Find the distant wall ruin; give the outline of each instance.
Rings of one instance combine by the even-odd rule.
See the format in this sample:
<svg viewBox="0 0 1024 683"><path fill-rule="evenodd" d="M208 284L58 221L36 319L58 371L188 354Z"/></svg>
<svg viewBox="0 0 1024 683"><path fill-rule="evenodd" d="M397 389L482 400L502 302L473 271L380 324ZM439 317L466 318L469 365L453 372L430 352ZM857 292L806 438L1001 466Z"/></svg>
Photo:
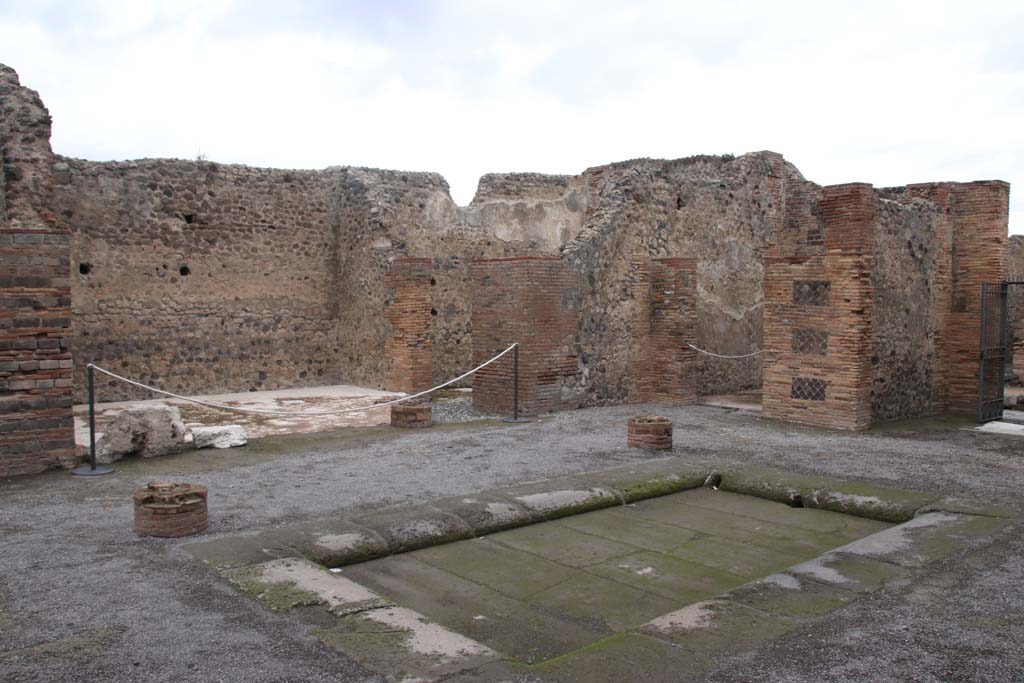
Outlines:
<svg viewBox="0 0 1024 683"><path fill-rule="evenodd" d="M524 310L560 310L547 341L561 345L532 379L533 410L656 399L686 402L699 395L765 387L766 413L839 428L969 407L977 371L977 292L979 283L1006 274L1006 183L941 183L875 190L865 185L842 186L871 219L852 220L835 189L812 184L780 155L772 152L666 160L638 159L594 167L572 177L522 173L484 175L471 205L458 207L439 174L345 167L298 172L183 160L93 162L52 155L49 116L37 94L20 86L13 70L0 66L0 300L0 475L50 467L72 455L70 403L85 400L85 366L91 362L172 391L197 394L349 383L411 391L462 374L510 331L478 302L501 294L518 297ZM819 310L794 302L795 282L835 281L833 307ZM839 420L793 396L814 389L827 374ZM104 379L98 388L101 401L140 398L146 393ZM532 288L503 282L495 268L536 280ZM716 354L746 356L730 360L693 351L690 344ZM483 272L492 272L491 291L479 290ZM477 383L485 402L487 373ZM530 330L516 332L525 348Z"/></svg>

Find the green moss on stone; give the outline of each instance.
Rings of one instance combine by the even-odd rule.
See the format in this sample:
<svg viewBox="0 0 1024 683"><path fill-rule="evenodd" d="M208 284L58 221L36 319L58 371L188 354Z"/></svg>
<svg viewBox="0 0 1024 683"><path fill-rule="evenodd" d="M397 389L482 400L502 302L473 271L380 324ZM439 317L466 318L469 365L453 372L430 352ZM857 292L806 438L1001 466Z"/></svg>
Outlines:
<svg viewBox="0 0 1024 683"><path fill-rule="evenodd" d="M323 600L314 593L296 587L290 584L282 583L267 583L251 580L243 580L238 582L239 587L245 592L249 594L274 611L286 611L298 606L306 606L322 604Z"/></svg>

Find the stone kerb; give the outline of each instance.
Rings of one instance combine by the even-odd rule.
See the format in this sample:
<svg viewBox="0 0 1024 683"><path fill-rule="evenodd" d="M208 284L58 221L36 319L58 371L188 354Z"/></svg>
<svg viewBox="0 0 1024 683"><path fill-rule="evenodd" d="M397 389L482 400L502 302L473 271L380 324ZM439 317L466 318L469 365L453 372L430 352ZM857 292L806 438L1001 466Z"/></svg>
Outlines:
<svg viewBox="0 0 1024 683"><path fill-rule="evenodd" d="M206 530L208 526L207 488L201 485L184 483L169 484L163 483L151 483L146 487L133 492L134 514L134 529L138 535L168 538L175 538L193 535Z"/></svg>
<svg viewBox="0 0 1024 683"><path fill-rule="evenodd" d="M646 415L627 418L627 447L634 448L661 450L671 450L673 438L673 426L671 421L661 416Z"/></svg>

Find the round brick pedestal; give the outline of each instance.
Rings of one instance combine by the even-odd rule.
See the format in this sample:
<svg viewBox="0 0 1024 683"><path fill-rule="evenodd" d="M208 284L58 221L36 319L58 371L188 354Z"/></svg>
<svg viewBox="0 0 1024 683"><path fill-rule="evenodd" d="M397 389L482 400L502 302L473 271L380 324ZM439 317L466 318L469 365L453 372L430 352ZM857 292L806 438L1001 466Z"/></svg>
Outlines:
<svg viewBox="0 0 1024 683"><path fill-rule="evenodd" d="M671 421L664 417L649 415L628 418L627 431L628 429L627 441L628 447L637 448L663 450L670 450L672 446L673 427Z"/></svg>
<svg viewBox="0 0 1024 683"><path fill-rule="evenodd" d="M430 403L412 404L401 404L396 404L391 407L391 425L395 427L408 428L425 428L431 426L432 412Z"/></svg>
<svg viewBox="0 0 1024 683"><path fill-rule="evenodd" d="M208 525L207 500L207 490L205 486L183 483L172 484L152 483L145 488L137 490L133 493L134 510L134 529L139 535L169 538L189 536L206 530Z"/></svg>

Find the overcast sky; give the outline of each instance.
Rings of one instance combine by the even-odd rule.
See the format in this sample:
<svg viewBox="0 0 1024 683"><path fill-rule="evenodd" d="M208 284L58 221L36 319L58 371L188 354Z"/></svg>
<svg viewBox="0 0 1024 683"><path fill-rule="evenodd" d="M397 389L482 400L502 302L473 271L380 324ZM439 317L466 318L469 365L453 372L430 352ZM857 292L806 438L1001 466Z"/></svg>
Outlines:
<svg viewBox="0 0 1024 683"><path fill-rule="evenodd" d="M57 153L97 160L203 155L213 161L288 168L358 165L442 172L457 202L467 204L484 172L527 171L576 174L588 166L643 156L666 158L770 149L782 153L810 179L823 184L862 181L881 186L935 180L1003 179L1012 183L1011 232L1024 233L1024 2L785 2L642 2L638 1L334 0L209 0L40 2L0 0L0 61L17 69L24 84L40 92L54 119L53 146Z"/></svg>

